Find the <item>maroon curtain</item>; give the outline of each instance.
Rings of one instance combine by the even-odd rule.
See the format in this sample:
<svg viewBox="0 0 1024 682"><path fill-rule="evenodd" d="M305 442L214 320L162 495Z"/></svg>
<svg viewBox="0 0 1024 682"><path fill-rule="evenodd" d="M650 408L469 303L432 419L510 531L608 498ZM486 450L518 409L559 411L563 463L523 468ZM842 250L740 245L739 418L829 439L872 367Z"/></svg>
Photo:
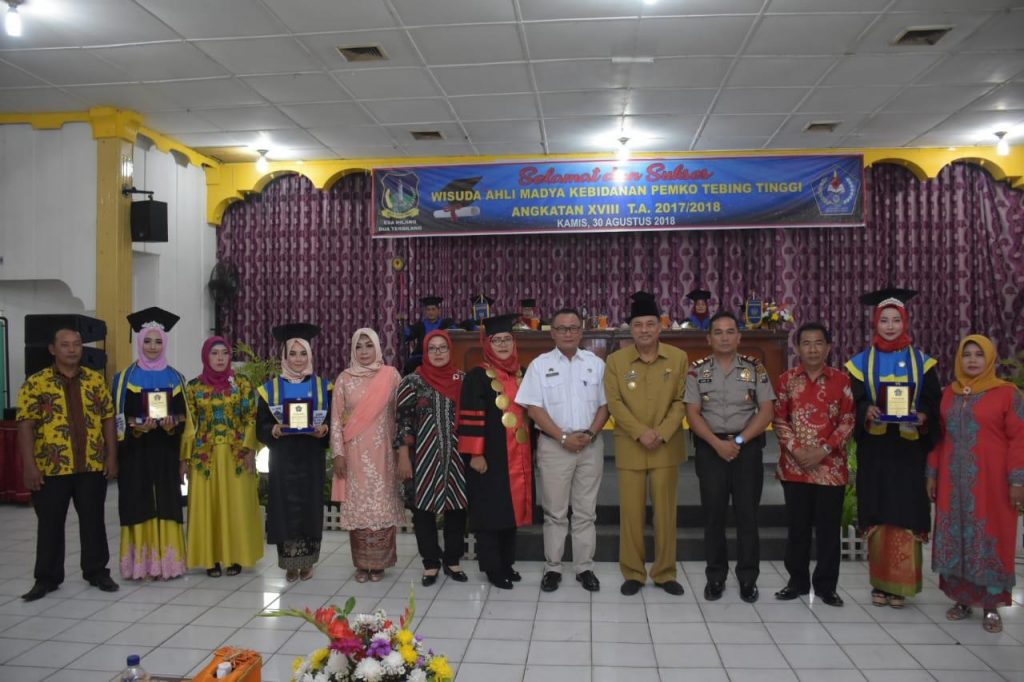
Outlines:
<svg viewBox="0 0 1024 682"><path fill-rule="evenodd" d="M285 321L308 320L322 325L326 332L314 345L319 372L333 376L348 362L350 335L364 325L379 331L388 361L396 361L400 313L416 318L418 297L432 293L446 298L446 314L459 319L469 316L469 300L481 292L495 298L497 311L517 311L519 298L534 297L545 315L566 304L608 314L613 322L622 321L628 309L628 295L637 288L652 291L675 320L690 313L684 294L699 284L713 291L712 309L738 310L750 294L793 305L798 323L820 319L834 331L837 364L864 347L870 337L868 311L855 302L862 292L891 283L920 290L910 309L912 337L921 348L940 359L946 379L959 337L978 331L994 337L1004 357L1021 349L1024 322L1024 196L970 163L945 168L935 180L919 181L899 166L879 165L866 170L866 228L732 230L457 238L371 239L369 234L370 186L367 175L346 176L328 191L316 190L306 178L293 175L276 180L260 193L229 207L219 231L218 258L237 265L242 281L240 298L225 317L230 338L248 341L261 353L272 352L270 328ZM390 264L394 257L406 259L408 270L395 274Z"/></svg>

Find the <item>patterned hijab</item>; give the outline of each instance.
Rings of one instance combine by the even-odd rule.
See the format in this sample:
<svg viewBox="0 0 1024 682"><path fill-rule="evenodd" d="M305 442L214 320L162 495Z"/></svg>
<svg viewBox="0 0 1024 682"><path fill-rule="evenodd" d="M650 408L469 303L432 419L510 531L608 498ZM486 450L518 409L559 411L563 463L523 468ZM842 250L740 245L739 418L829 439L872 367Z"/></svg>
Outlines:
<svg viewBox="0 0 1024 682"><path fill-rule="evenodd" d="M960 342L957 353L955 374L957 379L951 385L953 392L959 395L978 393L1010 383L996 377L996 365L999 358L995 347L991 340L982 335L969 335ZM983 371L976 377L968 377L964 372L962 366L962 358L965 347L972 342L982 350L985 360Z"/></svg>
<svg viewBox="0 0 1024 682"><path fill-rule="evenodd" d="M230 355L233 349L222 336L212 336L205 341L202 348L202 358L203 370L200 376L202 382L212 387L215 393L226 395L230 394L232 389L231 382L234 376L234 371L229 364L224 371L217 371L212 368L209 359L210 352L218 345L226 347Z"/></svg>

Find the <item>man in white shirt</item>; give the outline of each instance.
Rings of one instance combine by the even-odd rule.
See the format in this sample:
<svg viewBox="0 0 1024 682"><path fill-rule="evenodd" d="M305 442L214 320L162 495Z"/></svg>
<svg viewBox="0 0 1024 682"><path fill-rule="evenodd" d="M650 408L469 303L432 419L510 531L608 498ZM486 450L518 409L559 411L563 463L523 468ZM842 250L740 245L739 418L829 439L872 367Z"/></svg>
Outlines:
<svg viewBox="0 0 1024 682"><path fill-rule="evenodd" d="M603 472L603 443L599 434L609 416L603 386L604 362L593 353L579 347L582 339L582 318L576 310L567 308L556 312L552 319L551 333L557 348L539 356L529 364L515 401L524 407L540 433L536 454L536 476L539 501L544 510L543 532L546 563L540 589L547 592L557 590L561 580L562 562L569 526L568 509L572 507L572 551L577 579L587 591L599 591L600 583L593 571L593 560L596 544L596 505Z"/></svg>

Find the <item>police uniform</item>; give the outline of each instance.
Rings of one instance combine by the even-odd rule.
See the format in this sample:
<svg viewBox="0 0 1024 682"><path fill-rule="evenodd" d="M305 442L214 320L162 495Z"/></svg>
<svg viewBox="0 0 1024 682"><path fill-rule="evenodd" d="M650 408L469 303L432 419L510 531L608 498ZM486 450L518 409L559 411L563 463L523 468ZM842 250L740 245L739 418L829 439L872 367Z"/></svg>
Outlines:
<svg viewBox="0 0 1024 682"><path fill-rule="evenodd" d="M741 444L739 457L730 462L724 461L710 445L694 434L696 466L705 521L704 538L707 564L706 573L709 582L724 583L728 573L728 561L725 533L727 511L731 494L736 517L737 531L737 555L736 574L741 585L755 583L759 574L759 543L757 515L763 486L763 450L765 439L763 434ZM736 354L732 368L726 373L711 355L693 363L688 371L685 398L687 404L699 405L702 416L713 433L722 440L734 440L758 411L760 403L775 400L775 394L764 365L754 357Z"/></svg>

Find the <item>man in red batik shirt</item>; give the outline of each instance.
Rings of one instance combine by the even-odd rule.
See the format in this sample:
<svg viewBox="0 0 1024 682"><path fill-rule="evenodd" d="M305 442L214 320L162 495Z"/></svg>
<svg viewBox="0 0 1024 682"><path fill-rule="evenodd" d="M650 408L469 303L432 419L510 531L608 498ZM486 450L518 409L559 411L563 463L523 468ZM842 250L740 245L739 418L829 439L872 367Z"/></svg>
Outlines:
<svg viewBox="0 0 1024 682"><path fill-rule="evenodd" d="M776 476L782 481L788 518L788 535L785 564L790 576L787 586L774 594L777 600L790 600L808 594L812 586L817 597L830 606L843 606L843 601L836 591L840 562L840 527L845 489L849 476L845 446L853 431L855 422L855 406L849 378L846 373L826 365L831 349L831 334L822 324L814 322L801 326L797 333L797 353L801 363L778 377L773 425L782 450ZM812 526L815 532L817 562L812 580L809 569Z"/></svg>

